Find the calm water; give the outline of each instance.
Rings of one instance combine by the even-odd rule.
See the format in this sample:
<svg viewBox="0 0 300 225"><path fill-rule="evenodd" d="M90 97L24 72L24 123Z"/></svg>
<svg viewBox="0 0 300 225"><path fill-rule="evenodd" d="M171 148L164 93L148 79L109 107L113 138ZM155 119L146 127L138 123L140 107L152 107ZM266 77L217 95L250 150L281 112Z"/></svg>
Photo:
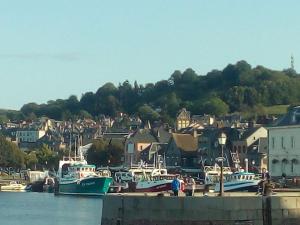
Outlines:
<svg viewBox="0 0 300 225"><path fill-rule="evenodd" d="M98 198L70 196L54 196L54 194L45 193L23 192L0 192L0 224L11 225L85 225L101 225L102 203L102 199L98 197Z"/></svg>

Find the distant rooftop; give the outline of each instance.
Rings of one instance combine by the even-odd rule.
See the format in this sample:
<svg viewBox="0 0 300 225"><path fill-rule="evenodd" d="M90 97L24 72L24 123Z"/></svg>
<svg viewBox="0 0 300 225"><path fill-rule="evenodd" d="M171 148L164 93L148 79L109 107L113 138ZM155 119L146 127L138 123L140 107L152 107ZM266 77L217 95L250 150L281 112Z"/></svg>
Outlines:
<svg viewBox="0 0 300 225"><path fill-rule="evenodd" d="M291 109L282 117L276 121L274 125L277 126L281 126L296 125L300 125L300 106L296 106Z"/></svg>

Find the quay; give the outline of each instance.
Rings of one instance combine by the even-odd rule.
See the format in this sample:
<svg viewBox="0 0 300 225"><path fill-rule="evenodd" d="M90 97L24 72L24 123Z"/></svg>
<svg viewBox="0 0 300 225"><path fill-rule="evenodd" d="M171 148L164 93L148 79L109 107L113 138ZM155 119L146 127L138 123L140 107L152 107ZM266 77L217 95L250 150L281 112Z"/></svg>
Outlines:
<svg viewBox="0 0 300 225"><path fill-rule="evenodd" d="M102 225L202 225L300 225L300 192L287 192L279 191L270 196L263 196L252 193L240 193L236 192L226 193L224 197L220 197L215 193L208 193L208 197L198 192L194 197L183 196L175 197L168 194L140 193L108 194L103 199Z"/></svg>

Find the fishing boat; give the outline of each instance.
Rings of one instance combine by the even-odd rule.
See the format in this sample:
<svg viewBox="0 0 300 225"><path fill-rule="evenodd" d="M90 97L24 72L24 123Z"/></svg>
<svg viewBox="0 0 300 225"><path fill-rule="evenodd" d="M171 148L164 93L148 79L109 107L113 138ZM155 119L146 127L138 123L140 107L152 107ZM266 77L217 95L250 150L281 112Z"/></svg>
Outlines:
<svg viewBox="0 0 300 225"><path fill-rule="evenodd" d="M231 192L238 191L247 191L252 192L257 191L259 182L261 181L256 175L256 174L249 172L240 171L231 174L227 176L223 176L225 177L224 184L224 191L233 191ZM214 190L215 192L219 192L220 190L220 185L221 184L217 183Z"/></svg>
<svg viewBox="0 0 300 225"><path fill-rule="evenodd" d="M65 157L59 162L59 166L56 185L55 192L56 194L75 195L92 195L90 196L104 195L108 192L112 179L110 173L97 173L95 165L91 165L87 163L83 156L82 152L79 147L78 152L80 156L70 157Z"/></svg>
<svg viewBox="0 0 300 225"><path fill-rule="evenodd" d="M146 172L143 177L137 177L135 181L135 189L134 187L135 192L155 192L166 191L171 190L171 186L172 180L173 180L175 175L168 175L166 169L162 169L158 170L159 169L153 169L152 173L147 176Z"/></svg>
<svg viewBox="0 0 300 225"><path fill-rule="evenodd" d="M1 191L25 191L26 185L19 183L15 181L11 181L10 183L6 185L2 185L1 187Z"/></svg>

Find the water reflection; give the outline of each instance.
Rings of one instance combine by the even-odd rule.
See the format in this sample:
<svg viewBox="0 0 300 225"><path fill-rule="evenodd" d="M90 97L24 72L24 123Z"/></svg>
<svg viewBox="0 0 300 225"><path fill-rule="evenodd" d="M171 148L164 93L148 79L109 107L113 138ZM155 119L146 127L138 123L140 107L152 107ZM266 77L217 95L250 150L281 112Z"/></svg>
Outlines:
<svg viewBox="0 0 300 225"><path fill-rule="evenodd" d="M85 224L94 225L100 225L101 221L102 207L102 199L100 198L64 196L54 196L53 194L45 193L24 193L0 192L0 215L1 221L5 222L4 225L32 225L36 224L47 225L87 225Z"/></svg>

